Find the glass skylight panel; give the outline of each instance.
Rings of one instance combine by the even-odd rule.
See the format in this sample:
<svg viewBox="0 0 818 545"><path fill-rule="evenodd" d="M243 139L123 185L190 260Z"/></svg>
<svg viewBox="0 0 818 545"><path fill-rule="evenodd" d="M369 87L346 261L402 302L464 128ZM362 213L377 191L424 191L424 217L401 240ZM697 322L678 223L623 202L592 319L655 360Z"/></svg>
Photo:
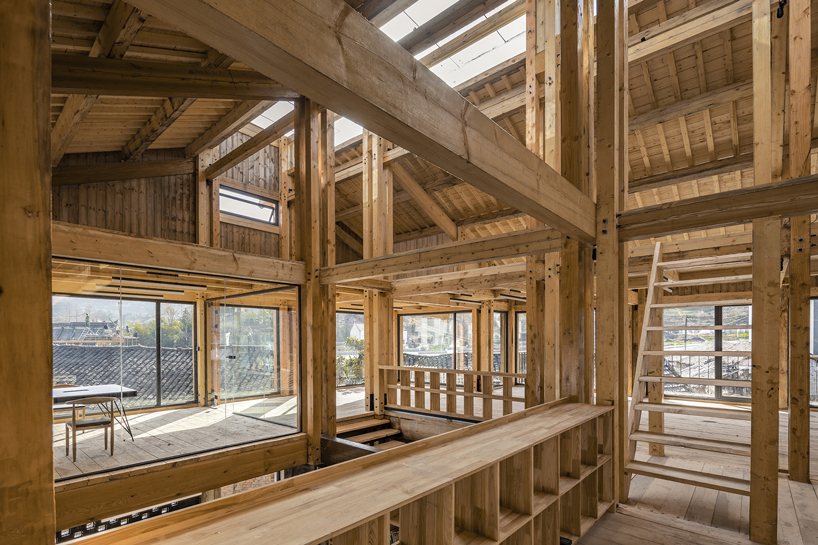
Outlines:
<svg viewBox="0 0 818 545"><path fill-rule="evenodd" d="M526 32L526 26L525 17L520 17L501 28L497 31L506 42L521 34Z"/></svg>
<svg viewBox="0 0 818 545"><path fill-rule="evenodd" d="M294 109L293 103L288 101L281 101L276 103L266 110L252 121L252 123L263 129L268 127L289 113Z"/></svg>
<svg viewBox="0 0 818 545"><path fill-rule="evenodd" d="M346 118L340 117L335 120L334 128L335 130L335 142L336 146L340 145L354 137L362 135L363 129L361 126Z"/></svg>
<svg viewBox="0 0 818 545"><path fill-rule="evenodd" d="M415 23L418 26L422 25L429 21L456 3L458 0L419 0L404 11Z"/></svg>
<svg viewBox="0 0 818 545"><path fill-rule="evenodd" d="M386 24L380 27L380 30L396 42L411 32L417 26L413 20L404 12L401 12Z"/></svg>

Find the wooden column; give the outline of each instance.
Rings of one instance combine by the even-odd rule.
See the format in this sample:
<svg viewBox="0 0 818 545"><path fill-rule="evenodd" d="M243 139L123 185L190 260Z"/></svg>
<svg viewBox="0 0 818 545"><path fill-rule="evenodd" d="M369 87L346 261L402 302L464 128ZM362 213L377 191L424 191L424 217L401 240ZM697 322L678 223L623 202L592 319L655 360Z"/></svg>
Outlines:
<svg viewBox="0 0 818 545"><path fill-rule="evenodd" d="M302 289L300 301L300 316L302 399L302 429L308 434L308 462L314 465L321 462L320 440L322 429L323 347L323 329L320 321L323 314L323 298L318 276L321 260L321 206L320 151L321 115L319 106L305 97L295 101L295 219L294 224L299 232L298 243L295 248L295 260L305 261L307 274L306 282Z"/></svg>
<svg viewBox="0 0 818 545"><path fill-rule="evenodd" d="M810 216L791 217L790 303L789 418L789 471L790 479L801 482L809 482L810 462L810 409L809 405L810 327ZM787 9L790 13L789 22L789 80L790 86L789 171L790 177L795 178L810 174L810 145L812 134L810 119L810 96L811 6L809 0L791 0Z"/></svg>
<svg viewBox="0 0 818 545"><path fill-rule="evenodd" d="M198 245L211 246L211 213L212 207L210 189L206 177L206 169L211 164L212 151L207 150L196 157L196 163L197 167L196 190L197 218L197 241Z"/></svg>
<svg viewBox="0 0 818 545"><path fill-rule="evenodd" d="M560 331L559 298L559 279L560 257L559 252L552 252L545 255L544 268L544 339L543 343L544 349L543 362L544 382L544 402L553 401L560 397L560 349L561 345L559 335Z"/></svg>
<svg viewBox="0 0 818 545"><path fill-rule="evenodd" d="M588 100L588 78L585 53L588 47L589 36L585 31L586 2L564 2L560 4L561 48L559 101L561 127L560 131L561 141L560 159L562 175L571 183L587 195L590 189L589 179ZM564 236L560 261L559 293L560 307L560 396L577 395L580 401L586 401L588 396L586 374L587 361L585 349L587 327L593 307L587 296L592 273L590 250L574 239Z"/></svg>
<svg viewBox="0 0 818 545"><path fill-rule="evenodd" d="M479 315L479 360L477 370L489 372L493 370L493 329L494 324L493 317L493 311L494 307L492 301L488 301L481 304ZM480 391L484 394L492 394L493 380L489 377L479 377ZM492 400L483 398L483 418L492 418Z"/></svg>
<svg viewBox="0 0 818 545"><path fill-rule="evenodd" d="M328 267L336 264L335 180L334 113L323 109L320 118L319 146L320 150L320 193L321 202L320 215L320 239L321 267ZM334 436L336 431L336 285L321 285L322 316L320 322L323 340L322 349L322 429L324 434Z"/></svg>
<svg viewBox="0 0 818 545"><path fill-rule="evenodd" d="M619 300L620 315L619 320L619 374L618 393L621 404L614 412L615 427L614 444L615 459L614 464L615 479L614 501L627 502L627 485L624 468L628 461L626 456L628 441L628 413L627 400L631 385L629 378L632 377L631 342L629 335L632 328L629 301L628 270L628 243L619 242L619 257L620 261L619 274L620 283ZM618 68L619 74L619 161L618 211L628 210L628 101L628 4L627 0L618 0L619 12L618 22L619 50Z"/></svg>
<svg viewBox="0 0 818 545"><path fill-rule="evenodd" d="M752 363L751 469L750 502L750 539L756 542L774 544L777 540L778 488L778 395L780 276L780 218L773 217L753 221L753 295L752 318L753 328ZM756 184L769 183L772 177L771 78L771 46L770 4L765 0L753 0L752 19L754 160L754 179Z"/></svg>
<svg viewBox="0 0 818 545"><path fill-rule="evenodd" d="M3 15L0 19L0 82L0 166L0 233L0 340L4 361L0 368L0 390L5 410L0 413L0 461L0 543L12 545L53 542L56 530L53 482L52 418L50 388L52 384L50 203L51 195L50 132L50 3L42 0L2 0Z"/></svg>
<svg viewBox="0 0 818 545"><path fill-rule="evenodd" d="M292 184L290 175L288 173L290 167L289 162L289 137L282 137L279 141L278 149L279 153L278 169L279 187L279 255L283 259L291 259L291 226L289 202Z"/></svg>
<svg viewBox="0 0 818 545"><path fill-rule="evenodd" d="M620 40L619 27L620 7L617 0L598 3L596 36L598 71L596 96L598 117L596 140L597 158L597 190L596 313L596 404L614 405L617 411L626 405L627 399L619 396L620 365L625 365L625 361L620 359L620 331L619 322L621 318L620 297L621 284L620 271L620 246L616 229L616 214L619 209L620 142L619 117L619 64ZM615 441L613 452L613 466L617 467L620 454ZM619 433L618 420L614 417L614 437ZM618 490L618 472L615 472L614 491Z"/></svg>
<svg viewBox="0 0 818 545"><path fill-rule="evenodd" d="M196 322L196 355L195 353L197 402L199 406L207 406L207 387L206 378L209 373L207 372L208 350L208 344L207 340L209 334L207 326L207 304L205 294L198 294L195 302Z"/></svg>
<svg viewBox="0 0 818 545"><path fill-rule="evenodd" d="M364 129L363 142L363 242L365 259L392 254L393 214L392 204L393 190L392 172L383 168L383 155L386 149L386 140ZM392 341L393 314L391 294L364 289L364 311L365 333L364 337L365 367L365 400L368 410L381 414L385 403L386 381L379 371L379 365L391 365L394 359Z"/></svg>

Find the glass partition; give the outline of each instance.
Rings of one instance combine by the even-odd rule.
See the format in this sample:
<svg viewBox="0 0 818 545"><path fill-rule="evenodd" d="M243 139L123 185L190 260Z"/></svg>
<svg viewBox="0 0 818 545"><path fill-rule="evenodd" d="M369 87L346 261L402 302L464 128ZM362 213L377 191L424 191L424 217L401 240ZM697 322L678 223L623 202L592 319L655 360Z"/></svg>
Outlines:
<svg viewBox="0 0 818 545"><path fill-rule="evenodd" d="M455 354L455 323L454 314L441 314L437 315L401 315L402 340L403 340L402 352L403 365L408 366L448 369L454 368Z"/></svg>
<svg viewBox="0 0 818 545"><path fill-rule="evenodd" d="M156 462L206 451L295 433L299 428L299 351L298 288L240 280L57 259L53 261L52 333L54 387L52 391L54 422L52 429L56 480ZM94 397L114 397L113 441L105 441L105 429L82 429L76 436L76 457L74 451L73 420L110 415L108 409L82 400Z"/></svg>
<svg viewBox="0 0 818 545"><path fill-rule="evenodd" d="M517 356L517 362L516 373L525 374L527 371L526 361L527 363L527 348L526 343L527 339L526 318L525 312L517 312L516 316L517 322L516 332L517 332L516 346Z"/></svg>
<svg viewBox="0 0 818 545"><path fill-rule="evenodd" d="M365 336L364 321L364 315L360 313L336 312L336 387L359 386L364 384L364 340Z"/></svg>

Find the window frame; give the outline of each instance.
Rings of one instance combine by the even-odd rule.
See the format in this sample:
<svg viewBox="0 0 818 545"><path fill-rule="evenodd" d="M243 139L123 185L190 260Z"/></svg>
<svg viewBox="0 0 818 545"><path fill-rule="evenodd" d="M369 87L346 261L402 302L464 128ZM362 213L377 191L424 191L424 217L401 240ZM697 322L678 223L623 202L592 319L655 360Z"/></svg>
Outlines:
<svg viewBox="0 0 818 545"><path fill-rule="evenodd" d="M225 185L220 185L218 190L219 204L219 214L238 218L264 226L271 227L280 227L280 202L276 199ZM274 221L265 221L249 216L225 210L222 207L222 198L256 206L261 206L257 203L243 200L235 195L226 195L222 193L223 190L256 199L260 201L262 205L271 208Z"/></svg>

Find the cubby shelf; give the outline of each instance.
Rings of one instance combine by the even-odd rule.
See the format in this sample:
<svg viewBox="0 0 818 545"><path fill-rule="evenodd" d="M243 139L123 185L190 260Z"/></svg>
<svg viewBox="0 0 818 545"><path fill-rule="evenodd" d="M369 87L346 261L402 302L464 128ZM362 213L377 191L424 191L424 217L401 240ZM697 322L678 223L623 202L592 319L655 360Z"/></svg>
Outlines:
<svg viewBox="0 0 818 545"><path fill-rule="evenodd" d="M596 411L549 436L539 440L517 453L487 464L477 471L454 482L445 499L446 506L452 505L454 528L451 543L459 545L530 545L535 544L558 545L560 534L577 541L610 506L613 497L612 446L612 413L610 409L597 407ZM411 535L405 533L405 524L401 526L401 541L408 545L424 545L435 540L445 545L450 541L414 528L419 524L428 524L429 510L443 508L444 498L425 503L421 510L427 510L425 517L413 511ZM401 516L410 512L402 507Z"/></svg>

